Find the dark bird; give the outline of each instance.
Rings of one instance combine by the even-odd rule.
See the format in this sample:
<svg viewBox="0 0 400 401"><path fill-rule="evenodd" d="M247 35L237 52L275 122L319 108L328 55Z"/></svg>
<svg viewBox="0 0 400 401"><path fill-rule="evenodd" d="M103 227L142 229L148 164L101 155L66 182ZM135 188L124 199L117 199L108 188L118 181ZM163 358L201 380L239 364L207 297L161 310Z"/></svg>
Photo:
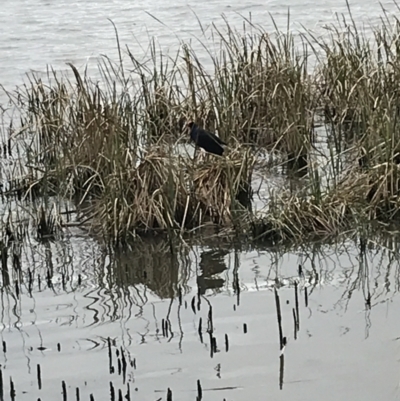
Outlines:
<svg viewBox="0 0 400 401"><path fill-rule="evenodd" d="M187 123L187 126L190 130L190 136L196 145L208 152L214 154L222 156L223 152L224 152L224 148L227 144L221 140L218 136L197 126L194 122L191 121Z"/></svg>

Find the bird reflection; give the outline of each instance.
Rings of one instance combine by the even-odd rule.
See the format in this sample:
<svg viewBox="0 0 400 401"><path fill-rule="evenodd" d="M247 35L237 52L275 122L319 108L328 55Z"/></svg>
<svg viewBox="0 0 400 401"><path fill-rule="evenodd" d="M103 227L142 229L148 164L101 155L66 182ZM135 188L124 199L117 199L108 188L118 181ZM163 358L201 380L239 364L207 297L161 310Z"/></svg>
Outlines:
<svg viewBox="0 0 400 401"><path fill-rule="evenodd" d="M204 295L207 289L213 290L217 290L223 287L225 280L219 277L214 276L220 274L227 269L227 267L224 258L230 252L226 250L217 249L219 250L213 250L203 251L200 257L200 261L199 266L202 274L197 277L197 282L199 294Z"/></svg>

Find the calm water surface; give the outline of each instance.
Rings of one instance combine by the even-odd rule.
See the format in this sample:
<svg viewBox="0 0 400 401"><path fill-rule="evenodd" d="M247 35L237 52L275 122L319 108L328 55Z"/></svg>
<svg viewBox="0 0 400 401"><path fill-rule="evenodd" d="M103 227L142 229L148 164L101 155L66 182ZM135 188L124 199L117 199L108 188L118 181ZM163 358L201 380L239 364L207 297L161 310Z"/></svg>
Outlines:
<svg viewBox="0 0 400 401"><path fill-rule="evenodd" d="M62 400L62 380L69 399L75 400L78 387L81 399L112 400L111 382L118 400L118 389L124 397L129 390L131 400L166 400L168 387L174 400L312 400L400 400L399 381L399 253L396 243L368 244L366 248L357 243L292 250L266 249L239 250L225 244L193 245L171 256L168 244L158 240L113 256L80 231L67 231L64 239L55 243L41 243L32 238L11 249L1 274L0 362L4 388L0 388L0 399L11 399L11 379L15 386L16 400ZM222 14L239 30L245 16L272 30L271 13L283 30L290 7L292 30L310 29L322 34L324 25L333 21L336 13L346 13L346 3L334 1L315 2L247 1L162 2L148 1L51 1L15 0L3 3L0 9L0 83L9 89L21 83L28 71L45 72L47 64L64 72L68 61L83 69L87 64L91 76L97 77L97 61L102 54L117 58L114 30L108 18L117 25L121 44L127 44L139 58L145 54L150 37L156 37L164 51L176 52L180 40L189 41L203 55L198 38L207 42L210 24L223 24ZM355 20L368 26L377 23L381 15L381 4L368 0L350 3ZM274 287L279 288L283 335L288 339L284 352L280 352ZM391 2L382 2L390 14L398 8ZM194 14L198 16L207 32L204 38ZM298 314L299 329L295 330L294 317ZM296 304L295 282L298 287Z"/></svg>
<svg viewBox="0 0 400 401"><path fill-rule="evenodd" d="M18 297L12 284L10 290L2 289L1 328L2 351L0 358L6 395L10 390L10 377L15 384L18 399L61 400L62 380L66 383L67 399L74 399L78 387L82 399L88 400L91 393L98 400L110 400L110 383L125 396L129 389L132 400L165 400L169 387L175 400L196 400L199 379L204 400L247 400L251 399L298 400L378 399L399 400L398 377L399 331L398 310L400 306L398 250L391 252L392 242L380 247L369 243L367 249L350 242L339 246L315 246L286 253L278 249L235 250L223 244L190 248L171 256L168 243L153 241L111 257L95 243L76 234L54 244L25 243L23 247L23 278ZM282 313L282 328L287 344L282 355L279 347L277 317L273 287L278 288ZM9 276L3 269L2 279L14 283L10 260ZM299 330L294 330L293 310L298 317ZM38 364L41 371L41 389L38 383ZM296 307L295 282L298 287Z"/></svg>
<svg viewBox="0 0 400 401"><path fill-rule="evenodd" d="M323 26L334 21L337 14L346 13L346 3L332 0L319 2L303 1L294 1L282 2L277 0L255 1L232 1L224 0L199 2L176 0L172 2L144 1L105 1L62 1L17 0L3 3L0 11L0 24L2 31L0 42L0 82L8 88L17 85L28 71L44 72L49 64L57 70L66 70L66 62L71 62L82 68L88 64L95 72L98 57L103 53L115 59L117 55L114 31L109 19L117 25L121 44L128 45L135 55L143 56L150 38L155 37L165 52L168 48L172 52L178 48L179 40L192 41L194 47L204 53L198 39L205 41L195 15L199 18L205 30L213 23L222 25L223 21L221 14L225 15L231 25L240 29L243 22L243 16L250 17L254 23L273 30L273 26L270 16L272 14L281 30L286 28L288 9L291 15L291 28L295 31L304 31L303 27L321 34ZM377 23L382 14L379 2L371 0L351 2L352 13L356 21L368 25ZM398 10L392 1L382 1L382 6L390 13L394 13Z"/></svg>

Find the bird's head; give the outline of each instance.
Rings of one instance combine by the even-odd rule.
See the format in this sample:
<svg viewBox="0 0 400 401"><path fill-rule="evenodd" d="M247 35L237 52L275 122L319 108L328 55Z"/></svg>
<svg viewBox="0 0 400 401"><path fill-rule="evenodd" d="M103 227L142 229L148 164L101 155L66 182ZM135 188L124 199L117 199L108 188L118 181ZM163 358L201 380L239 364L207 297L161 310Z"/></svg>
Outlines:
<svg viewBox="0 0 400 401"><path fill-rule="evenodd" d="M185 125L185 127L186 129L190 129L191 130L195 124L194 123L192 120L189 120Z"/></svg>

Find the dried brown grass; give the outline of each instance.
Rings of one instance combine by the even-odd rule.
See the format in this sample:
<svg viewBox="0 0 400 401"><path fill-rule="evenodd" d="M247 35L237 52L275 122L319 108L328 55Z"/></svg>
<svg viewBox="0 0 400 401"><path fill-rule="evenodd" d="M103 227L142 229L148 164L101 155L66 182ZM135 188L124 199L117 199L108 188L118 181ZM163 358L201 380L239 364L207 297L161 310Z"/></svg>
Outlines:
<svg viewBox="0 0 400 401"><path fill-rule="evenodd" d="M364 220L393 218L397 216L399 191L398 170L400 147L400 93L398 86L400 75L400 21L383 19L372 40L366 38L351 19L332 28L330 38L322 40L311 35L298 45L289 31L270 34L246 20L244 32L234 31L227 22L223 30L214 26L214 37L219 43L219 54L210 54L211 72L201 64L193 49L184 44L174 59L160 55L152 41L150 62L141 63L127 52L134 68L131 73L125 70L122 61L116 65L106 58L102 64L103 86L93 82L71 65L72 77L60 77L53 71L49 72L48 83L32 75L28 84L8 96L20 112L19 130L13 129L19 160L18 173L29 193L47 197L54 194L71 199L91 217L92 227L110 241L119 242L141 233L160 232L181 232L198 228L209 221L244 232L252 225L255 235L300 238L307 234L336 233ZM295 193L284 191L274 195L265 215L260 218L251 215L251 177L258 154L279 152L282 165L307 172L303 188ZM226 156L191 160L173 151L182 138L182 125L188 117L193 118L207 129L217 132L232 147ZM310 163L310 156L319 142L325 142L320 156L334 167L328 186L320 165ZM314 129L316 117L321 110L325 111L326 132L317 139ZM310 72L308 62L310 48L318 58L316 68ZM360 163L341 162L352 151Z"/></svg>

